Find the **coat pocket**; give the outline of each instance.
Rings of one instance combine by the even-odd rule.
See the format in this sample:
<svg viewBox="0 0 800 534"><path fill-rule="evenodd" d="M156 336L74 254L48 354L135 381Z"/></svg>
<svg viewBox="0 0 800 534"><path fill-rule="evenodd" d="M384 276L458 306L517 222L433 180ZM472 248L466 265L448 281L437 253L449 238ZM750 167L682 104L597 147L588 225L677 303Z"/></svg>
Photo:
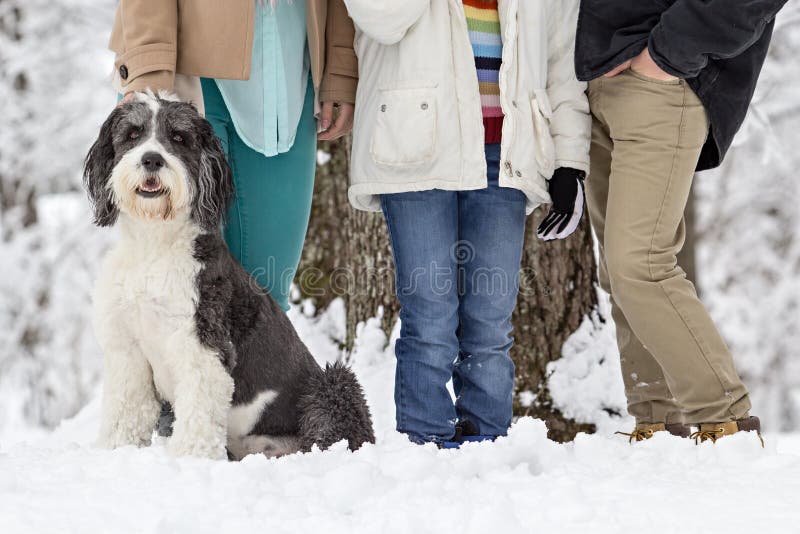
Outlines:
<svg viewBox="0 0 800 534"><path fill-rule="evenodd" d="M531 105L534 135L535 157L539 173L549 179L553 175L555 168L555 146L550 129L550 121L553 115L548 96L545 90L535 90L531 99Z"/></svg>
<svg viewBox="0 0 800 534"><path fill-rule="evenodd" d="M436 153L437 145L437 84L431 83L404 82L390 87L380 88L376 122L370 149L371 155L376 164L388 166L415 166L430 162Z"/></svg>

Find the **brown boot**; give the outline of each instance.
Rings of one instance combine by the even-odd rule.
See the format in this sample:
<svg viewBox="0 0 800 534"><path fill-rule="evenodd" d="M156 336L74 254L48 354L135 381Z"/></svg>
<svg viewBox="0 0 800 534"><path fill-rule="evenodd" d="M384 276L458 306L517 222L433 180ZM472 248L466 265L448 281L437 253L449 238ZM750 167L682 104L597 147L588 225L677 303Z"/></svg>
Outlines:
<svg viewBox="0 0 800 534"><path fill-rule="evenodd" d="M629 438L629 443L638 442L652 438L656 432L666 431L674 436L686 438L690 437L691 433L691 427L678 423L671 424L657 423L638 423L632 433L617 432L615 433Z"/></svg>
<svg viewBox="0 0 800 534"><path fill-rule="evenodd" d="M761 435L761 427L759 417L749 417L747 418L735 421L718 423L703 423L699 425L699 431L691 435L692 439L697 443L708 441L716 442L720 438L740 432L755 432L764 448L764 441Z"/></svg>

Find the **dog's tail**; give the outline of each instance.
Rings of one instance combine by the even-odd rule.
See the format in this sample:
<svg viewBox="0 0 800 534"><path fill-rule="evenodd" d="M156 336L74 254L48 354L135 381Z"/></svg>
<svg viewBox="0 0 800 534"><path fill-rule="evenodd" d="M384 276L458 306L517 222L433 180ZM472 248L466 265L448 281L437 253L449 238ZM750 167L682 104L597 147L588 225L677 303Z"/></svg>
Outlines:
<svg viewBox="0 0 800 534"><path fill-rule="evenodd" d="M324 449L341 440L347 440L350 449L355 450L361 447L365 442L374 443L375 439L371 416L362 388L353 372L343 363L337 362L310 376L307 383L306 394L299 400L301 449L308 452L314 444Z"/></svg>

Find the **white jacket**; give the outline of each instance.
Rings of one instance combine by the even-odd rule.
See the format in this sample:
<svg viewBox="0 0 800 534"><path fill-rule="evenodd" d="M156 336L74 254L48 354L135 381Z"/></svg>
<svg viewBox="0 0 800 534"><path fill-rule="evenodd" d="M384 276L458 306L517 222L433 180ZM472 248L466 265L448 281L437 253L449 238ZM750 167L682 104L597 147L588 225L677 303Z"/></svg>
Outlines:
<svg viewBox="0 0 800 534"><path fill-rule="evenodd" d="M487 187L482 112L477 74L461 0L344 0L356 25L355 49L360 64L351 167L350 201L355 208L378 211L380 194L434 189L471 190ZM527 195L529 212L550 200L546 181L557 167L572 167L588 172L591 125L585 84L576 79L573 58L579 0L498 0L504 48L499 80L504 114L500 186L517 188Z"/></svg>

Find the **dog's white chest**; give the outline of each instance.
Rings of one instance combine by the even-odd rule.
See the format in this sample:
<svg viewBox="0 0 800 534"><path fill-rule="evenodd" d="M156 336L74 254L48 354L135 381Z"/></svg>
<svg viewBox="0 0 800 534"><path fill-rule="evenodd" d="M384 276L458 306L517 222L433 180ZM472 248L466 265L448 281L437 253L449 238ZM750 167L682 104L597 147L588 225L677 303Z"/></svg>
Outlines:
<svg viewBox="0 0 800 534"><path fill-rule="evenodd" d="M198 298L196 280L201 267L192 254L193 237L162 246L142 247L139 241L123 240L109 253L96 289L96 313L95 324L99 336L103 335L104 316L123 325L150 365L156 390L166 400L173 401L178 369L185 359L198 357L195 315Z"/></svg>

